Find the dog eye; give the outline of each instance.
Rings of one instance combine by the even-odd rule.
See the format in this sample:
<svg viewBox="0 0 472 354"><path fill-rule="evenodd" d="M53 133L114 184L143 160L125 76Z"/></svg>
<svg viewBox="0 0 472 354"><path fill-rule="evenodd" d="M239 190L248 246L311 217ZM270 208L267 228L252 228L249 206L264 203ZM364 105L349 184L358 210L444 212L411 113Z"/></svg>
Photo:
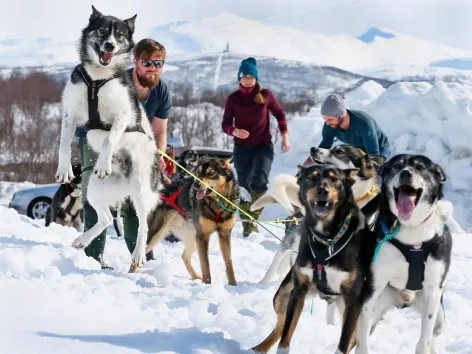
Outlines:
<svg viewBox="0 0 472 354"><path fill-rule="evenodd" d="M396 163L392 166L394 170L395 169L398 170L402 168L402 164L400 163Z"/></svg>
<svg viewBox="0 0 472 354"><path fill-rule="evenodd" d="M115 33L115 38L118 40L122 40L123 39L123 35L119 33L117 33L116 35Z"/></svg>
<svg viewBox="0 0 472 354"><path fill-rule="evenodd" d="M426 166L422 164L418 164L414 167L419 171L423 170L427 167Z"/></svg>
<svg viewBox="0 0 472 354"><path fill-rule="evenodd" d="M98 32L100 32L98 33L102 35L106 34L106 30L103 28L99 28Z"/></svg>
<svg viewBox="0 0 472 354"><path fill-rule="evenodd" d="M330 180L334 183L338 182L339 180L339 178L335 176L331 177L330 176Z"/></svg>
<svg viewBox="0 0 472 354"><path fill-rule="evenodd" d="M335 154L342 155L344 154L344 151L342 150L336 150L335 152L337 153Z"/></svg>

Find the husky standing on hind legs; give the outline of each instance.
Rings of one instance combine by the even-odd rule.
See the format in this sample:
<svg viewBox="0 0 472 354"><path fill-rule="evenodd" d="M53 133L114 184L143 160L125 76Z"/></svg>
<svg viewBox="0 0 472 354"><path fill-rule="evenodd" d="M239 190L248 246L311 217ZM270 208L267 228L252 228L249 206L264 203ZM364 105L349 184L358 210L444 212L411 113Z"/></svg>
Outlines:
<svg viewBox="0 0 472 354"><path fill-rule="evenodd" d="M154 136L146 115L138 100L136 89L125 70L134 44L132 37L136 15L129 19L121 20L112 16L104 16L92 6L93 12L90 17L88 25L83 29L80 44L80 64L75 68L63 92L63 113L59 157L59 164L56 176L58 182L67 183L74 177L70 163L72 137L77 126L84 125L88 131L87 138L90 146L99 156L89 183L87 194L89 203L97 213L98 222L73 242L73 246L80 249L85 247L103 231L113 220L110 208L130 196L139 221L137 243L132 256L131 273L144 263L147 234L147 216L160 202L160 190L163 186L163 175L159 167L159 159L155 146Z"/></svg>

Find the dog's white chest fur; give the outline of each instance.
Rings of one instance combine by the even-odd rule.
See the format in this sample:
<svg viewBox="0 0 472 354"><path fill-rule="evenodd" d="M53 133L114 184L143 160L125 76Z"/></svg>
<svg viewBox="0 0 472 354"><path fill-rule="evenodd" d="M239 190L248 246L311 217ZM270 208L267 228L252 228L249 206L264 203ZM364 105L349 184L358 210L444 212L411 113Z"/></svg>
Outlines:
<svg viewBox="0 0 472 354"><path fill-rule="evenodd" d="M326 276L328 286L331 291L339 293L341 291L341 287L342 283L346 281L349 277L349 273L338 269L334 267L325 266ZM300 267L300 272L305 275L309 278L309 280L313 282L314 269L310 267Z"/></svg>
<svg viewBox="0 0 472 354"><path fill-rule="evenodd" d="M117 98L128 97L127 88L120 83L119 79L112 79L103 85L99 90L97 95L98 103L98 110L100 113L100 119L105 123L112 124L117 116L123 116L127 117L127 123L132 125L136 123L135 117L132 111L130 100ZM85 82L81 82L73 84L70 82L64 92L63 103L68 107L70 112L74 112L75 117L71 118L75 119L78 125L83 125L89 120L88 103L88 87Z"/></svg>
<svg viewBox="0 0 472 354"><path fill-rule="evenodd" d="M409 264L404 256L399 249L389 242L385 242L381 247L375 262L372 263L372 269L375 276L374 282L379 283L384 283L386 282L395 288L401 290L405 289L408 281L409 271ZM415 228L401 227L398 233L395 237L400 241L406 244L418 244L429 240L434 237L437 232L440 236L442 233L437 226L440 221L438 218L437 222L433 221L437 219L433 216L432 221ZM425 263L425 270L423 287L425 287L437 285L445 270L445 262L435 259L429 255Z"/></svg>

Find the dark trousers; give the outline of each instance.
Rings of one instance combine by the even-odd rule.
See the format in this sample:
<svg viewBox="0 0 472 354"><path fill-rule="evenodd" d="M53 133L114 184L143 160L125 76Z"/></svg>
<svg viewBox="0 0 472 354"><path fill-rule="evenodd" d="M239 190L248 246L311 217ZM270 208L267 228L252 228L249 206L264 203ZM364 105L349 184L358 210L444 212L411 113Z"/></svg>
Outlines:
<svg viewBox="0 0 472 354"><path fill-rule="evenodd" d="M249 192L254 192L263 193L267 191L268 187L269 177L274 157L274 147L272 141L261 145L234 145L234 154L233 158L234 164L238 177L238 181L239 185L245 188Z"/></svg>
<svg viewBox="0 0 472 354"><path fill-rule="evenodd" d="M263 210L262 208L255 211L250 211L251 204L259 198L266 192L268 188L269 176L274 156L274 148L272 142L260 145L235 145L233 158L234 164L238 177L238 184L246 189L251 194L252 202L240 202L240 208L254 219L258 220ZM249 219L248 215L244 213L239 213L243 223L243 234L246 238L251 232L258 232L257 225Z"/></svg>

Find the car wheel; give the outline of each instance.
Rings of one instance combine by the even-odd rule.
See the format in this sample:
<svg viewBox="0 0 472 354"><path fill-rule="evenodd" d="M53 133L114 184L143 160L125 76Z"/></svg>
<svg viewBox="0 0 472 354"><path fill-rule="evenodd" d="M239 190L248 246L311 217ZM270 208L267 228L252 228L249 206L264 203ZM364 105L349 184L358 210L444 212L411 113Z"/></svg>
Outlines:
<svg viewBox="0 0 472 354"><path fill-rule="evenodd" d="M33 219L41 219L45 218L46 212L51 203L51 199L43 197L39 197L41 198L34 199L29 205L27 211L27 216Z"/></svg>

